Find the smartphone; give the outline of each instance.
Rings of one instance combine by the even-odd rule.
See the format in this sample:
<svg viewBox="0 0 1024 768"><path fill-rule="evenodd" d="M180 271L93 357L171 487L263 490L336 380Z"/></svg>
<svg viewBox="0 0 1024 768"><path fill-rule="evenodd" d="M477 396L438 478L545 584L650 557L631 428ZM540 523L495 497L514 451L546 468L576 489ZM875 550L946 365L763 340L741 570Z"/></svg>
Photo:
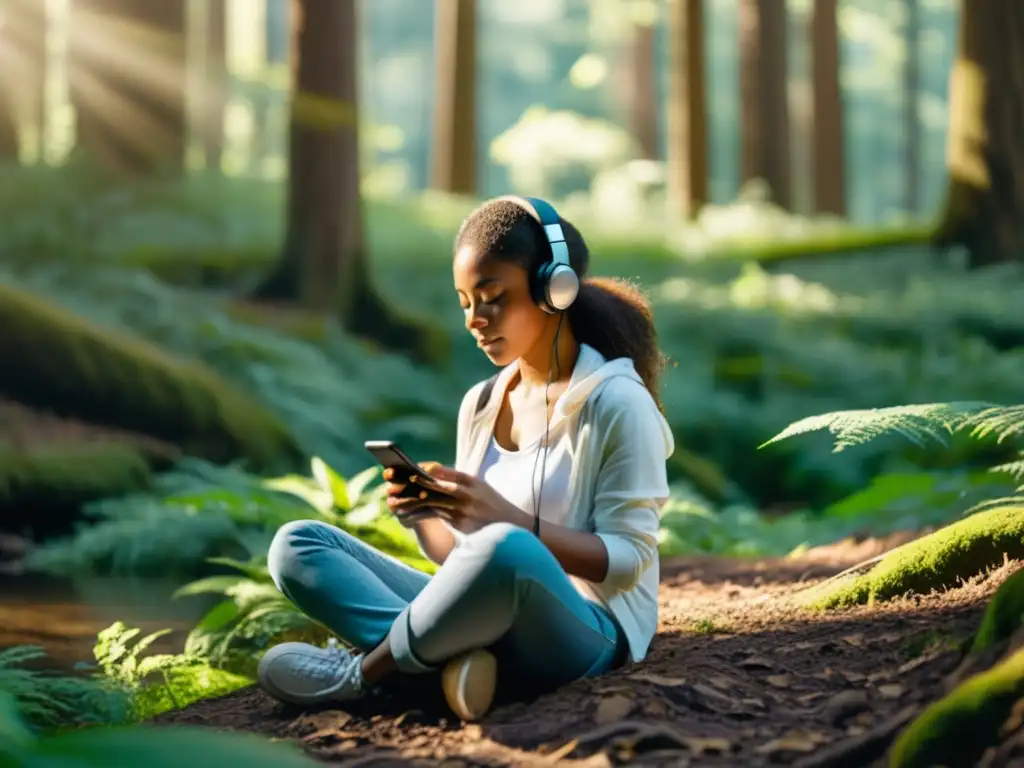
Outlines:
<svg viewBox="0 0 1024 768"><path fill-rule="evenodd" d="M391 441L366 441L364 445L383 467L400 469L409 473L412 478L410 482L421 487L432 494L449 495L420 467L407 456L397 444Z"/></svg>

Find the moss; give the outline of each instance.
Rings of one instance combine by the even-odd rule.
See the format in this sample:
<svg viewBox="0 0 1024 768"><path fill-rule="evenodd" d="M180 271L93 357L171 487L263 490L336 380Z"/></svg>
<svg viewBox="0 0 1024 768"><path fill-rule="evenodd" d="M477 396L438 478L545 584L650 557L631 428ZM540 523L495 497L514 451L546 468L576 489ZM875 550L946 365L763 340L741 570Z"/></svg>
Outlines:
<svg viewBox="0 0 1024 768"><path fill-rule="evenodd" d="M988 670L970 678L947 695L924 710L898 737L890 753L890 768L914 768L941 765L973 765L985 750L997 741L1000 731L1014 704L1024 692L1024 649L1020 649Z"/></svg>
<svg viewBox="0 0 1024 768"><path fill-rule="evenodd" d="M149 435L181 447L186 453L220 462L244 457L255 471L275 471L293 467L301 458L301 451L285 424L255 400L237 390L200 363L176 358L144 340L94 324L33 294L8 286L0 286L0 358L9 361L0 374L0 392L28 405L47 409L61 416L68 416Z"/></svg>
<svg viewBox="0 0 1024 768"><path fill-rule="evenodd" d="M1002 584L990 601L971 646L971 653L978 653L997 643L1010 638L1013 633L1021 627L1024 619L1024 568L1017 571Z"/></svg>
<svg viewBox="0 0 1024 768"><path fill-rule="evenodd" d="M812 607L829 609L889 599L910 593L925 594L933 590L949 588L991 567L1002 563L1005 556L1024 557L1024 506L1006 506L978 513L898 548L889 553L867 572L826 583L811 591L808 602Z"/></svg>
<svg viewBox="0 0 1024 768"><path fill-rule="evenodd" d="M153 469L147 456L138 448L114 442L91 441L80 443L63 443L25 452L0 448L0 530L16 531L29 529L39 538L70 532L83 504L99 499L145 490L151 485Z"/></svg>

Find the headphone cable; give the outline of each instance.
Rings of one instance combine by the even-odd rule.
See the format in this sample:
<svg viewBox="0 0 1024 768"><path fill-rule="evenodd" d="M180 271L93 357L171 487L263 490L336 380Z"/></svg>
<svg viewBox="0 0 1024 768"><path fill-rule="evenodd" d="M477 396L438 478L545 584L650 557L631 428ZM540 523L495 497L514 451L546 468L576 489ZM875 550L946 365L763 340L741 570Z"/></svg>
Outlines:
<svg viewBox="0 0 1024 768"><path fill-rule="evenodd" d="M550 406L549 391L551 384L560 374L560 361L558 353L558 343L564 315L560 314L552 349L553 365L549 371L548 381L545 386L545 407L544 414L545 428L541 450L538 450L531 475L531 490L535 516L533 526L533 532L539 539L540 533L541 512L540 505L542 497L549 437L550 421L548 410ZM539 459L541 462L541 472L539 489L537 486L536 473Z"/></svg>

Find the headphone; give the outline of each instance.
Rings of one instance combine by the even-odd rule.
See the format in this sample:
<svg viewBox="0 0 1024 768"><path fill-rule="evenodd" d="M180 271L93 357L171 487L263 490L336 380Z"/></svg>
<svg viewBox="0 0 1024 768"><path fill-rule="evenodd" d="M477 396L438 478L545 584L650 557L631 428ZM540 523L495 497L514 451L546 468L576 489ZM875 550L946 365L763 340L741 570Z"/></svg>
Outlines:
<svg viewBox="0 0 1024 768"><path fill-rule="evenodd" d="M566 311L578 297L580 281L570 262L568 248L558 214L552 205L541 199L532 197L507 196L503 198L514 202L524 209L540 224L549 247L550 259L545 259L534 273L530 274L530 287L532 298L539 307L550 315Z"/></svg>
<svg viewBox="0 0 1024 768"><path fill-rule="evenodd" d="M578 296L580 287L579 277L571 266L568 249L559 215L551 204L538 198L530 197L506 196L507 200L514 202L527 211L541 226L550 249L550 258L543 261L536 271L529 276L531 295L536 304L548 314L563 314L574 302ZM564 315L560 315L552 350L554 364L545 391L545 430L541 449L537 453L531 475L531 488L534 506L534 534L539 537L541 519L540 512L549 443L549 421L546 413L550 405L548 393L551 384L560 366L557 351L559 335ZM541 469L540 488L536 488L536 473L539 460Z"/></svg>

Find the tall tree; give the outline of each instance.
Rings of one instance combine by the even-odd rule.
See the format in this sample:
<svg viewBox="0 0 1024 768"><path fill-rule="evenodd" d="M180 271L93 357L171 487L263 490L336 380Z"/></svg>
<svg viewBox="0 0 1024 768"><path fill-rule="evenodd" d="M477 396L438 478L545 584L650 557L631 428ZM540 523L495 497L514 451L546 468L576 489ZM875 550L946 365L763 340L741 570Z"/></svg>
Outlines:
<svg viewBox="0 0 1024 768"><path fill-rule="evenodd" d="M704 61L704 30L702 0L669 0L668 15L669 53L670 57L667 120L667 181L669 205L673 213L683 218L692 218L708 199L708 169L707 104Z"/></svg>
<svg viewBox="0 0 1024 768"><path fill-rule="evenodd" d="M293 19L294 49L294 76L290 109L289 166L286 211L286 233L280 257L264 281L253 291L253 299L301 306L314 312L335 314L343 326L356 334L380 340L394 348L422 358L429 356L425 334L416 325L393 314L371 283L360 188L360 170L358 146L357 0L296 0Z"/></svg>
<svg viewBox="0 0 1024 768"><path fill-rule="evenodd" d="M632 38L627 45L630 88L627 96L630 131L644 159L658 159L660 155L658 98L656 74L655 47L656 25L652 23L638 23L633 25Z"/></svg>
<svg viewBox="0 0 1024 768"><path fill-rule="evenodd" d="M740 169L742 182L758 177L764 179L771 188L773 202L788 210L792 204L787 61L787 12L785 0L738 0L739 23L741 124L740 129Z"/></svg>
<svg viewBox="0 0 1024 768"><path fill-rule="evenodd" d="M960 0L958 46L949 81L949 118L947 157L949 180L946 202L935 240L938 246L964 244L969 254L969 264L975 267L1022 258L1024 251L1024 124L1024 83L1016 60L1024 45L1024 5L1012 0L991 0L980 2Z"/></svg>
<svg viewBox="0 0 1024 768"><path fill-rule="evenodd" d="M431 186L438 190L458 194L471 195L477 193L477 63L476 59L477 15L476 0L436 0L435 43L436 89L431 178Z"/></svg>
<svg viewBox="0 0 1024 768"><path fill-rule="evenodd" d="M72 5L69 70L71 97L76 116L76 148L107 170L126 175L145 175L159 170L179 171L184 167L186 131L186 3L179 0L76 0Z"/></svg>
<svg viewBox="0 0 1024 768"><path fill-rule="evenodd" d="M44 95L46 72L46 49L47 19L46 6L40 2L8 1L0 3L0 158L18 158L21 150L20 129L27 126L34 129L41 142L44 125Z"/></svg>
<svg viewBox="0 0 1024 768"><path fill-rule="evenodd" d="M903 70L905 153L905 182L904 209L912 215L920 211L921 130L918 112L918 100L920 89L919 45L920 37L920 10L918 0L905 0L905 30L904 35L906 56Z"/></svg>
<svg viewBox="0 0 1024 768"><path fill-rule="evenodd" d="M205 164L208 169L219 170L221 166L224 140L224 119L228 88L228 76L226 50L227 26L227 0L206 0L205 31L206 53L205 90L202 114L202 137L205 159Z"/></svg>
<svg viewBox="0 0 1024 768"><path fill-rule="evenodd" d="M839 48L837 14L837 0L816 0L811 7L810 37L813 103L812 140L814 207L816 211L844 215L846 211L843 111L839 73Z"/></svg>

